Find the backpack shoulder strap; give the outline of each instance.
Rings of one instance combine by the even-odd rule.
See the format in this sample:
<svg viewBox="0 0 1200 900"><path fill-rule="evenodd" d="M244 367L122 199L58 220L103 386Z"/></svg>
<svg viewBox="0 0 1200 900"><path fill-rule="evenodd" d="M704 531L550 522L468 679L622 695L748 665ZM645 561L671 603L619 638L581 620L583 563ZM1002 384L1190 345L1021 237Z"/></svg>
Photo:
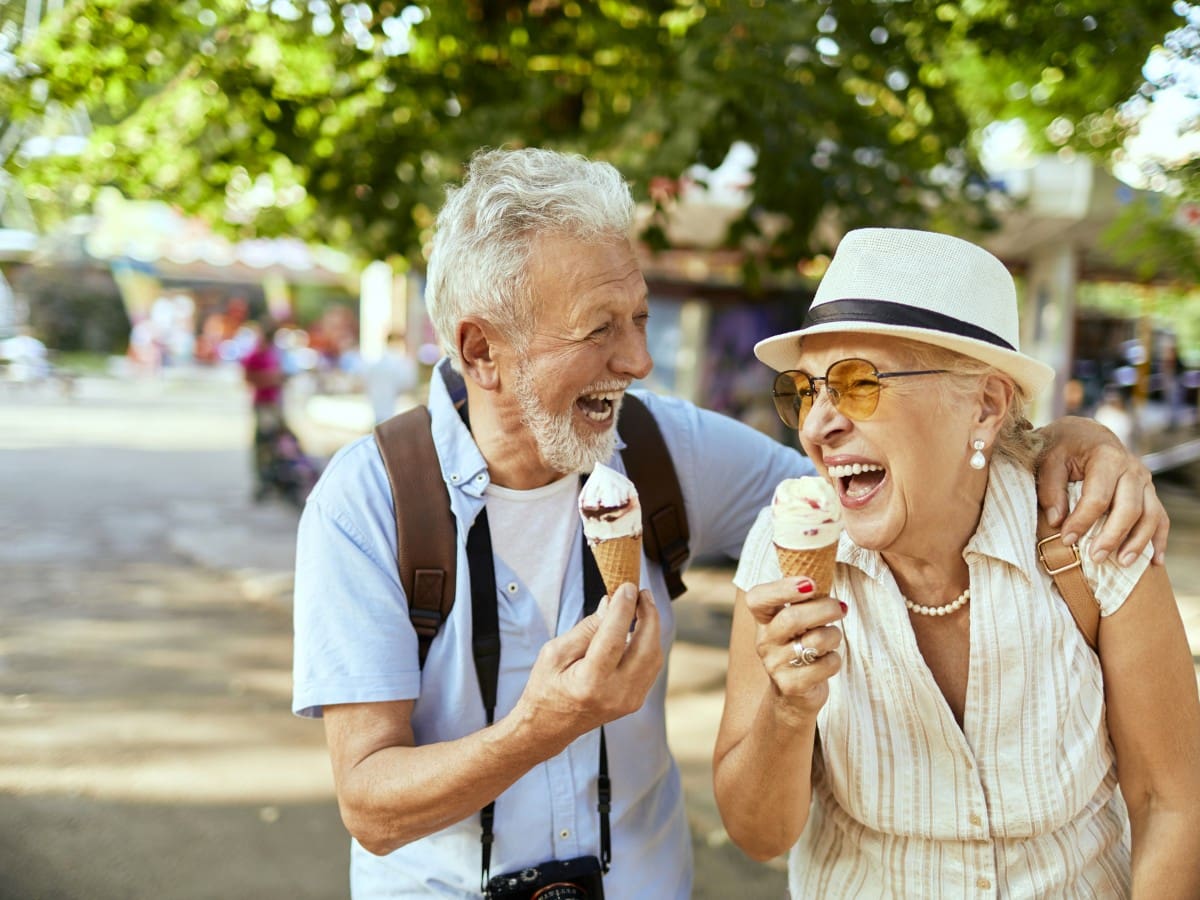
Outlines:
<svg viewBox="0 0 1200 900"><path fill-rule="evenodd" d="M373 432L391 487L397 530L397 558L401 583L407 596L410 618L418 637L419 661L423 667L431 643L454 605L455 591L457 531L432 436L430 415L427 407L419 406L379 423Z"/></svg>
<svg viewBox="0 0 1200 900"><path fill-rule="evenodd" d="M690 536L682 492L674 465L656 421L643 402L627 392L622 402L620 417L620 433L627 446L622 454L626 470L637 489L643 513L644 538L649 558L658 561L662 566L670 596L673 600L687 590L680 575L688 559Z"/></svg>
<svg viewBox="0 0 1200 900"><path fill-rule="evenodd" d="M1069 547L1062 542L1060 532L1056 532L1046 519L1044 511L1039 504L1037 511L1038 556L1042 565L1052 577L1087 644L1093 651L1097 651L1097 640L1100 616L1099 605L1082 571L1078 544Z"/></svg>

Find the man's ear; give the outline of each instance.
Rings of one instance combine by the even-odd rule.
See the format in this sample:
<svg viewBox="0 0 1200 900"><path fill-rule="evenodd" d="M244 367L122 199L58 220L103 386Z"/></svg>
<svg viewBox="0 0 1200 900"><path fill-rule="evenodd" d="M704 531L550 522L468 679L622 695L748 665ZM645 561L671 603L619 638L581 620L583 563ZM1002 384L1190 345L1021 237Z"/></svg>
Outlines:
<svg viewBox="0 0 1200 900"><path fill-rule="evenodd" d="M977 428L989 432L989 445L1002 426L1015 397L1015 387L1012 381L1008 378L993 374L985 377L980 386L978 398L979 403Z"/></svg>
<svg viewBox="0 0 1200 900"><path fill-rule="evenodd" d="M484 318L473 316L468 316L459 322L457 333L458 347L463 374L485 390L495 390L499 385L499 375L496 363L496 352L499 341L499 334L493 325Z"/></svg>

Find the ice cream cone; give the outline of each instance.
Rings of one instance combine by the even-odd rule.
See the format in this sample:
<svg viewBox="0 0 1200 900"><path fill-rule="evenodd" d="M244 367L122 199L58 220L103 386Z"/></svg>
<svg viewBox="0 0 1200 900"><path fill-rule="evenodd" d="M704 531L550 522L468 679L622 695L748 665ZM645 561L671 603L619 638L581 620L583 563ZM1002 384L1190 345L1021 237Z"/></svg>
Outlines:
<svg viewBox="0 0 1200 900"><path fill-rule="evenodd" d="M607 593L611 597L620 585L629 582L636 587L640 587L640 566L642 551L642 536L640 532L635 535L608 539L589 543L604 582Z"/></svg>
<svg viewBox="0 0 1200 900"><path fill-rule="evenodd" d="M804 550L782 547L776 544L775 548L783 576L796 576L805 575L815 581L817 594L827 594L831 593L838 545L834 543L822 547Z"/></svg>

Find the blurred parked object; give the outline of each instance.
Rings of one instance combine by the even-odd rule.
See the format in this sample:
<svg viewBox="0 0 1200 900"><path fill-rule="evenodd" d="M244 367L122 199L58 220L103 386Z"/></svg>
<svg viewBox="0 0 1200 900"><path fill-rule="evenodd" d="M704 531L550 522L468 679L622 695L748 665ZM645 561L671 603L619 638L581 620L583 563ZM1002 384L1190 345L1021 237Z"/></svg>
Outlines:
<svg viewBox="0 0 1200 900"><path fill-rule="evenodd" d="M34 382L45 378L49 373L50 369L46 347L41 341L29 334L21 334L0 342L0 360L4 361L6 376L12 382Z"/></svg>
<svg viewBox="0 0 1200 900"><path fill-rule="evenodd" d="M69 370L55 364L53 352L47 349L46 345L24 329L16 336L0 341L0 381L19 388L28 389L50 386L66 396L70 396L74 389L74 374Z"/></svg>

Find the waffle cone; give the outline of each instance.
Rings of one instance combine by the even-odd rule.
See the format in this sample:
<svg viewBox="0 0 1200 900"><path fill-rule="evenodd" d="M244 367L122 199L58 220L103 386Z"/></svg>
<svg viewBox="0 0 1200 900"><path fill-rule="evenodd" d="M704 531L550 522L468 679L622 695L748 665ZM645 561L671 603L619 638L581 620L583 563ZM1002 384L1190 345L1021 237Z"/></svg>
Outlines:
<svg viewBox="0 0 1200 900"><path fill-rule="evenodd" d="M627 537L615 538L589 543L605 585L607 593L610 597L622 583L631 583L636 587L640 587L640 566L642 551L642 534Z"/></svg>
<svg viewBox="0 0 1200 900"><path fill-rule="evenodd" d="M829 594L832 589L834 570L838 545L836 541L823 547L806 550L800 550L782 547L776 544L775 548L783 576L793 576L806 575L816 583L816 594Z"/></svg>

